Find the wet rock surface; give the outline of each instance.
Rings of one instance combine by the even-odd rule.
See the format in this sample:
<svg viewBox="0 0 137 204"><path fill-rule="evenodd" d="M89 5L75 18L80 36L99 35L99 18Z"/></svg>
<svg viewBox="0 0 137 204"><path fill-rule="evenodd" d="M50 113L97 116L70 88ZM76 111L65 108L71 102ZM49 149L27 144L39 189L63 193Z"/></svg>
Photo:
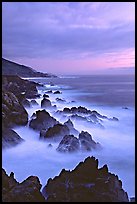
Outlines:
<svg viewBox="0 0 137 204"><path fill-rule="evenodd" d="M47 185L43 188L42 192L45 197L46 194L46 201L49 202L129 202L128 196L126 192L124 191L122 187L122 183L118 178L118 176L108 172L108 168L106 164L102 168L98 168L98 160L93 157L89 157L84 160L84 162L80 162L75 168L74 170L70 171L63 169L59 175L52 179L50 178L47 183Z"/></svg>
<svg viewBox="0 0 137 204"><path fill-rule="evenodd" d="M69 134L69 128L65 125L59 124L58 124L54 125L55 126L49 128L46 132L46 130L41 130L40 134L40 138L47 139L52 139L61 138L68 134Z"/></svg>
<svg viewBox="0 0 137 204"><path fill-rule="evenodd" d="M75 152L79 150L80 146L79 145L79 140L73 135L65 135L59 144L58 149L57 147L57 151L62 152L66 153L64 152L68 152L72 153L70 152Z"/></svg>
<svg viewBox="0 0 137 204"><path fill-rule="evenodd" d="M39 178L35 176L31 176L27 178L27 179L20 183L15 180L14 178L14 174L15 173L11 172L10 176L7 175L4 169L2 169L2 201L5 202L45 202L45 200L43 196L40 191L42 185L40 183Z"/></svg>
<svg viewBox="0 0 137 204"><path fill-rule="evenodd" d="M43 129L49 129L47 128L52 127L56 124L58 124L58 121L54 118L51 116L50 115L46 110L38 110L40 111L36 111L35 118L31 119L29 123L29 126L35 130L37 130L41 131Z"/></svg>

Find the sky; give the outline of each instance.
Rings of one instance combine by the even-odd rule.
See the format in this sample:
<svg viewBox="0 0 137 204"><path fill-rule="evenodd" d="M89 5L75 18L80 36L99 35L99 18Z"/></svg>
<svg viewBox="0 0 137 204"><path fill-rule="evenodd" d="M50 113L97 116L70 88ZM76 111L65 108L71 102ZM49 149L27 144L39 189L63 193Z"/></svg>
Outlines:
<svg viewBox="0 0 137 204"><path fill-rule="evenodd" d="M129 73L135 70L135 2L2 2L2 56L7 59L29 66L39 71L52 73L55 74L98 74L111 72L112 73L120 73L118 72Z"/></svg>

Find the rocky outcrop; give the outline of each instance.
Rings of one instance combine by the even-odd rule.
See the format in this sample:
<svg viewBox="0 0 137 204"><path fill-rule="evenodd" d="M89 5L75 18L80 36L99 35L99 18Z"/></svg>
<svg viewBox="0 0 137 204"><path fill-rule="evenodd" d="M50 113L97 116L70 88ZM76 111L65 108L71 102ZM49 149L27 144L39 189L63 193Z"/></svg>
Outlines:
<svg viewBox="0 0 137 204"><path fill-rule="evenodd" d="M47 108L51 107L51 103L50 100L49 100L45 98L43 98L41 102L41 107L43 108Z"/></svg>
<svg viewBox="0 0 137 204"><path fill-rule="evenodd" d="M66 153L67 152L71 152L69 153L75 152L79 150L79 140L73 135L65 135L59 144L58 149L57 147L57 151Z"/></svg>
<svg viewBox="0 0 137 204"><path fill-rule="evenodd" d="M90 151L93 149L97 149L98 147L98 149L102 147L101 146L100 144L95 142L92 138L92 136L87 132L83 131L79 134L79 138L81 149L85 151L85 150Z"/></svg>
<svg viewBox="0 0 137 204"><path fill-rule="evenodd" d="M55 126L49 128L46 132L46 130L41 130L40 134L40 138L47 139L56 139L60 138L62 139L65 135L69 134L69 128L65 125L59 124L58 124L54 125Z"/></svg>
<svg viewBox="0 0 137 204"><path fill-rule="evenodd" d="M71 120L70 119L68 120L63 124L65 125L69 128L70 134L77 135L80 133L75 129L73 124Z"/></svg>
<svg viewBox="0 0 137 204"><path fill-rule="evenodd" d="M20 102L24 99L29 98L35 98L41 96L38 94L37 87L37 86L41 86L41 85L35 82L30 81L19 78L21 77L15 76L7 76L7 75L2 77L2 90L8 91L13 93L18 99Z"/></svg>
<svg viewBox="0 0 137 204"><path fill-rule="evenodd" d="M87 157L84 162L80 162L73 171L68 171L63 169L60 174L53 179L49 179L46 186L44 187L42 191L43 195L47 198L46 202L129 202L128 196L126 192L124 191L122 187L122 183L118 178L118 176L108 172L108 168L106 164L102 168L98 168L98 160L93 157Z"/></svg>
<svg viewBox="0 0 137 204"><path fill-rule="evenodd" d="M61 102L66 102L66 100L60 98L56 98L56 101Z"/></svg>
<svg viewBox="0 0 137 204"><path fill-rule="evenodd" d="M23 125L26 125L28 121L28 115L25 109L21 103L19 101L15 95L11 92L2 91L2 121L5 126Z"/></svg>
<svg viewBox="0 0 137 204"><path fill-rule="evenodd" d="M56 124L58 124L58 122L55 118L51 117L49 113L45 110L38 110L40 111L36 111L35 118L32 118L29 123L29 126L35 130L37 130L41 131L42 129L46 129L46 130L50 127L52 127Z"/></svg>
<svg viewBox="0 0 137 204"><path fill-rule="evenodd" d="M49 95L47 94L43 94L43 98L49 98Z"/></svg>
<svg viewBox="0 0 137 204"><path fill-rule="evenodd" d="M24 141L14 130L7 128L3 128L2 131L2 147L3 149L9 147L14 146Z"/></svg>
<svg viewBox="0 0 137 204"><path fill-rule="evenodd" d="M59 91L55 91L54 94L61 94L63 92Z"/></svg>
<svg viewBox="0 0 137 204"><path fill-rule="evenodd" d="M34 176L31 176L29 177L21 183L17 182L14 178L14 174L15 173L11 172L10 176L7 175L4 169L2 169L2 201L5 202L45 202L45 200L43 196L40 191L42 185L41 185L39 180L38 177Z"/></svg>

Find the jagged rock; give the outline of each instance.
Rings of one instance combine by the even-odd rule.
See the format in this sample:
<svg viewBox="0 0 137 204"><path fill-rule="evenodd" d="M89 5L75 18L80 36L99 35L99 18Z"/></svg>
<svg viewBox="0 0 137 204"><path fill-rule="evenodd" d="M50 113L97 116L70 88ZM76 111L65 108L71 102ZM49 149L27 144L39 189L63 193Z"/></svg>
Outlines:
<svg viewBox="0 0 137 204"><path fill-rule="evenodd" d="M46 138L51 139L49 138L56 139L57 137L61 138L68 134L69 134L69 130L67 126L65 125L59 124L58 124L54 125L55 126L49 128L47 131L43 130L41 130L40 134L40 138L41 138L48 139Z"/></svg>
<svg viewBox="0 0 137 204"><path fill-rule="evenodd" d="M70 134L78 135L79 133L80 132L75 129L73 124L71 120L70 119L63 124L65 125L69 128Z"/></svg>
<svg viewBox="0 0 137 204"><path fill-rule="evenodd" d="M82 150L86 150L91 151L93 149L99 148L100 144L99 146L99 143L96 143L92 138L92 137L88 132L82 131L79 135L80 145L81 143L81 148Z"/></svg>
<svg viewBox="0 0 137 204"><path fill-rule="evenodd" d="M59 144L58 148L57 146L57 151L62 152L74 152L79 150L79 140L75 137L73 136L75 135L65 135Z"/></svg>
<svg viewBox="0 0 137 204"><path fill-rule="evenodd" d="M58 122L55 118L51 117L49 113L45 110L38 110L40 111L36 111L36 118L31 119L30 124L29 122L29 126L35 130L37 130L41 131L43 129L49 129L47 128L52 127L56 124L58 124Z"/></svg>
<svg viewBox="0 0 137 204"><path fill-rule="evenodd" d="M24 141L25 140L21 138L14 130L7 128L3 128L2 131L2 148L5 148L13 146L18 144Z"/></svg>
<svg viewBox="0 0 137 204"><path fill-rule="evenodd" d="M59 91L55 91L54 94L61 94L63 92Z"/></svg>
<svg viewBox="0 0 137 204"><path fill-rule="evenodd" d="M44 108L42 107L48 108L46 107L51 107L51 103L50 100L49 100L45 98L43 98L41 102L41 107Z"/></svg>
<svg viewBox="0 0 137 204"><path fill-rule="evenodd" d="M43 196L40 191L42 185L41 185L39 180L38 177L34 176L31 176L29 177L21 183L18 183L14 178L14 174L15 173L11 172L10 176L7 175L4 169L2 169L2 201L5 202L45 202L45 200Z"/></svg>
<svg viewBox="0 0 137 204"><path fill-rule="evenodd" d="M71 171L69 169L68 171L63 169L59 175L52 179L50 178L47 183L47 185L43 188L42 192L44 196L46 193L47 202L129 202L128 196L126 192L122 189L122 182L117 178L119 177L115 175L108 172L108 168L106 164L101 168L99 170L98 165L98 160L93 157L87 157L84 162L80 162L75 168L75 169Z"/></svg>
<svg viewBox="0 0 137 204"><path fill-rule="evenodd" d="M12 92L8 92L2 91L2 121L5 126L10 127L8 126L21 125L26 125L28 121L28 116L27 112L23 106L22 103L21 105L17 98Z"/></svg>

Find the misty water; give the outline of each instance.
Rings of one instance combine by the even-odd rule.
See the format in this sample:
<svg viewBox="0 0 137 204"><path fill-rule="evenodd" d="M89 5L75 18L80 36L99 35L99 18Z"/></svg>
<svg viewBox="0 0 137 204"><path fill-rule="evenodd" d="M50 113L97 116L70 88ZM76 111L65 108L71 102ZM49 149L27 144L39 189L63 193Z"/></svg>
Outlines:
<svg viewBox="0 0 137 204"><path fill-rule="evenodd" d="M22 181L31 175L35 175L39 177L40 181L44 187L50 177L52 178L59 174L62 168L69 169L74 169L77 164L88 156L95 156L99 161L99 167L107 163L110 172L116 174L122 182L124 190L128 192L129 197L135 196L135 126L134 122L135 118L134 97L134 76L115 76L111 77L107 76L106 77L100 76L85 76L81 77L77 76L78 77L65 77L50 79L41 78L35 79L30 79L44 84L44 87L39 87L39 93L43 94L47 90L59 90L63 93L58 95L54 94L49 94L52 105L56 104L58 109L61 110L65 107L83 106L91 110L96 110L101 114L110 117L117 117L120 121L109 121L107 120L103 122L105 129L89 126L89 124L82 124L77 121L74 121L74 126L79 132L83 130L87 131L91 134L93 139L101 144L103 149L89 152L81 152L64 154L56 151L58 144L57 142L52 142L53 147L48 147L49 142L44 142L39 140L39 132L32 130L28 125L24 127L15 127L14 129L25 141L23 143L9 149L3 150L2 157L2 165L8 174L12 171L15 173L15 178L20 182ZM26 107L29 117L37 110L41 109L40 105L42 97L35 100L40 104L27 109ZM54 117L63 123L65 119L59 116L55 116L53 110L48 110ZM60 103L55 100L57 97L65 99L66 103ZM51 86L51 82L55 85ZM129 109L125 109L126 106Z"/></svg>

